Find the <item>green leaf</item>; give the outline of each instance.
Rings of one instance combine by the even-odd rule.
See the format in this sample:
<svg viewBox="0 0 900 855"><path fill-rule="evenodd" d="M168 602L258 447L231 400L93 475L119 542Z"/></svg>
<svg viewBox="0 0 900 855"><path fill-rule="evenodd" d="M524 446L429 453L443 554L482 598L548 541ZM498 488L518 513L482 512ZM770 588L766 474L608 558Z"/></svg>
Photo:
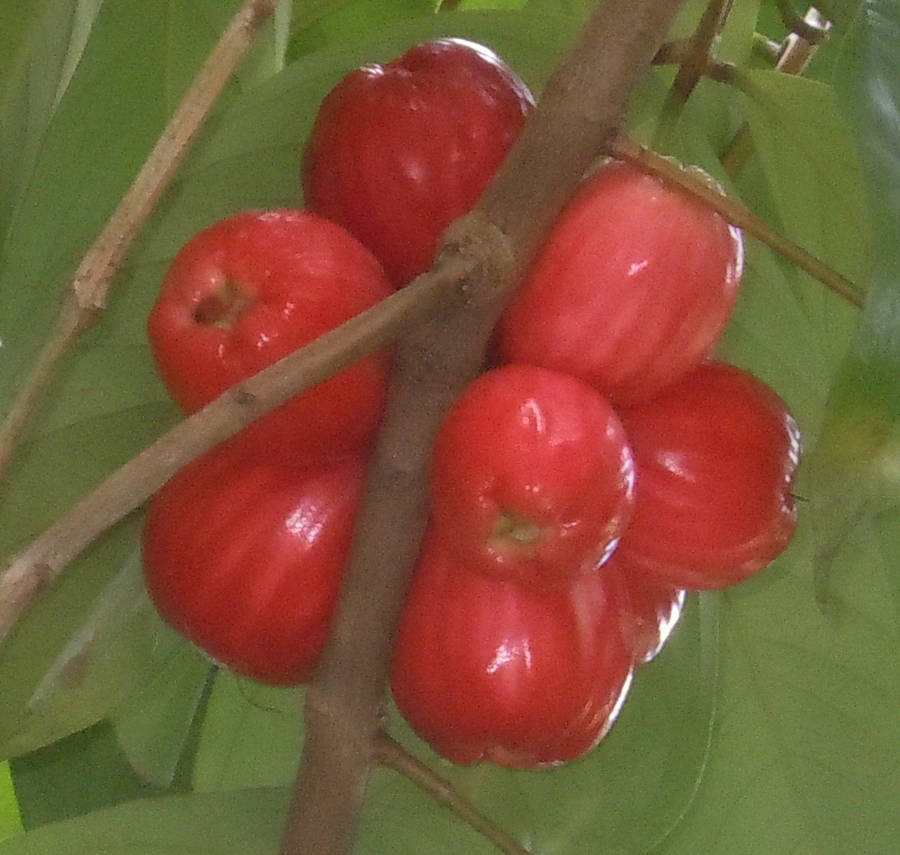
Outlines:
<svg viewBox="0 0 900 855"><path fill-rule="evenodd" d="M0 34L0 261L5 253L3 238L13 217L22 192L34 165L34 161L48 123L67 86L84 46L101 0L31 0L31 2L10 4L4 13L4 26Z"/></svg>
<svg viewBox="0 0 900 855"><path fill-rule="evenodd" d="M331 45L339 48L347 43L363 39L374 30L382 29L390 24L401 23L418 16L430 16L435 13L436 0L349 0L336 4L331 4L333 10L329 14L317 16L314 22L297 30L289 48L289 54L293 59L314 51L319 51L325 46Z"/></svg>
<svg viewBox="0 0 900 855"><path fill-rule="evenodd" d="M900 63L897 46L900 41L900 11L895 4L868 0L862 4L854 26L843 47L842 60L837 69L838 91L857 131L876 228L876 250L871 289L852 348L837 375L829 399L823 435L812 459L813 510L817 527L816 568L820 599L829 598L828 583L837 554L848 546L853 530L864 520L900 503L900 249L896 238L900 230L900 159L896 143L900 127Z"/></svg>
<svg viewBox="0 0 900 855"><path fill-rule="evenodd" d="M43 44L31 44L33 73L17 79L11 102L24 105L25 114L12 114L9 139L27 143L31 117L44 119L34 129L33 163L20 173L3 171L4 180L19 184L17 204L5 232L0 272L0 412L5 410L49 328L68 276L137 171L164 124L178 87L200 66L217 33L203 11L187 16L184 5L166 4L164 11L156 0L110 0L102 6L70 82L57 105L45 94L59 86L59 68L42 76L37 73ZM118 465L128 460L174 421L175 414L150 361L143 331L151 293L132 291L114 295L105 322L87 334L61 372L30 435L5 476L0 511L0 547L8 555L38 533ZM63 654L103 612L111 580L130 563L133 578L140 579L136 550L138 526L134 521L116 529L67 569L66 577L33 606L0 654L0 675L6 688L0 714L0 742L4 756L27 750L89 725L111 711L143 675L134 665L156 644L159 626L147 605L142 630L137 612L123 611L136 621L100 635L122 650L103 666L104 643L90 643L91 668L65 692L44 691ZM203 8L224 20L226 8L209 0ZM61 33L65 19L61 16L47 37ZM60 68L64 55L49 53ZM0 170L17 159L4 156ZM138 656L129 668L126 651Z"/></svg>
<svg viewBox="0 0 900 855"><path fill-rule="evenodd" d="M0 843L0 855L72 855L76 853L106 853L112 855L193 855L202 851L219 855L271 855L277 848L288 797L285 790L250 790L210 794L187 795L139 800L65 821L44 826L29 833Z"/></svg>
<svg viewBox="0 0 900 855"><path fill-rule="evenodd" d="M11 762L23 825L30 830L40 826L155 793L153 789L137 777L119 750L110 726L101 723ZM77 781L72 776L73 767L79 770Z"/></svg>
<svg viewBox="0 0 900 855"><path fill-rule="evenodd" d="M893 851L900 836L900 819L894 807L900 779L900 730L896 727L900 698L900 669L895 548L885 550L866 525L857 530L835 580L833 612L825 616L815 601L809 561L812 533L805 517L796 541L782 560L753 580L724 594L721 618L722 649L718 723L714 731L709 765L691 810L663 851L669 855L703 852L755 855L760 852L832 853Z"/></svg>
<svg viewBox="0 0 900 855"><path fill-rule="evenodd" d="M192 682L198 682L197 654L184 658L185 643L162 623L145 594L138 556L131 545L135 532L134 524L106 542L93 555L99 566L92 574L77 579L78 567L73 567L74 575L36 604L35 611L10 640L0 663L0 678L4 686L4 703L0 709L0 740L3 756L17 756L91 725L130 699L132 703L157 680L176 680L184 668L193 674ZM104 574L119 565L122 569L103 585ZM128 559L119 554L123 548L131 551Z"/></svg>
<svg viewBox="0 0 900 855"><path fill-rule="evenodd" d="M208 704L194 764L194 788L200 792L266 786L288 785L294 780L304 736L302 709L303 694L302 690L267 687L222 671L217 676Z"/></svg>
<svg viewBox="0 0 900 855"><path fill-rule="evenodd" d="M10 773L9 762L3 762L0 766L0 841L18 834L23 831L17 800Z"/></svg>
<svg viewBox="0 0 900 855"><path fill-rule="evenodd" d="M212 666L204 655L190 644L179 642L173 648L171 656L148 671L137 689L130 692L124 704L111 718L118 744L133 769L142 780L163 788L180 785L176 778L183 764L193 762L193 737L196 732Z"/></svg>
<svg viewBox="0 0 900 855"><path fill-rule="evenodd" d="M854 281L865 284L868 280L871 240L868 208L862 189L862 176L852 143L831 89L823 84L776 72L748 71L746 111L755 148L775 209L775 225L794 241ZM847 342L857 320L854 308L803 273L798 274L795 295L817 330L833 367L846 355Z"/></svg>
<svg viewBox="0 0 900 855"><path fill-rule="evenodd" d="M742 0L733 4L718 39L716 47L716 54L719 59L739 65L743 65L750 62L760 9L761 0Z"/></svg>

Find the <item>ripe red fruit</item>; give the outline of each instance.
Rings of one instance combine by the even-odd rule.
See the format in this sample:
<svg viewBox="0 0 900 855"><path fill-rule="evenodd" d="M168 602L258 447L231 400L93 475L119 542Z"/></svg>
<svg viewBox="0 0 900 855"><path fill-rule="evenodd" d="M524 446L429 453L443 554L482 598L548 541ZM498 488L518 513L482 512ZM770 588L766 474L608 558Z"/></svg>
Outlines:
<svg viewBox="0 0 900 855"><path fill-rule="evenodd" d="M742 270L742 240L739 231L706 206L625 164L612 162L594 172L567 205L499 324L499 348L503 359L541 365L581 377L620 404L644 401L685 375L708 356L725 327L737 297Z"/></svg>
<svg viewBox="0 0 900 855"><path fill-rule="evenodd" d="M686 598L686 591L663 583L632 566L622 556L618 550L605 565L602 572L608 576L615 576L625 592L626 604L622 611L624 634L630 643L635 664L642 665L650 662L659 654L681 617Z"/></svg>
<svg viewBox="0 0 900 855"><path fill-rule="evenodd" d="M636 478L634 518L619 543L619 554L630 563L664 583L686 589L722 588L742 581L765 567L787 546L794 532L796 519L791 487L800 455L800 430L784 402L765 384L742 369L711 361L649 402L619 412L634 453Z"/></svg>
<svg viewBox="0 0 900 855"><path fill-rule="evenodd" d="M324 99L306 148L302 172L306 205L346 227L378 256L396 285L402 285L431 267L437 242L449 224L473 207L513 143L534 103L525 83L490 49L464 40L447 38L418 45L388 65L369 64L348 74Z"/></svg>
<svg viewBox="0 0 900 855"><path fill-rule="evenodd" d="M532 768L568 761L591 750L610 729L627 694L632 672L630 652L622 635L618 611L621 604L601 573L583 576L570 586L544 592L475 573L451 556L439 539L427 536L398 631L392 666L392 689L399 708L414 729L440 753L455 763L470 764L485 759L507 767Z"/></svg>
<svg viewBox="0 0 900 855"><path fill-rule="evenodd" d="M467 388L448 414L436 439L431 475L432 520L437 534L445 541L450 552L468 567L509 580L544 587L568 583L576 576L597 569L613 550L632 513L634 470L624 430L607 400L586 383L564 374L524 364L510 364L483 374Z"/></svg>
<svg viewBox="0 0 900 855"><path fill-rule="evenodd" d="M148 591L162 617L211 656L237 672L270 684L292 684L304 681L316 663L327 636L362 487L365 464L358 457L302 469L247 456L240 444L229 443L200 458L177 473L151 501L143 539L143 560Z"/></svg>
<svg viewBox="0 0 900 855"><path fill-rule="evenodd" d="M223 220L202 231L186 244L170 267L148 321L148 333L158 368L172 396L188 414L197 410L233 386L388 296L393 290L377 260L344 229L312 213L278 209L264 213L244 212ZM252 444L267 455L305 462L330 458L365 446L375 431L383 406L390 360L386 353L368 358L293 399L251 425L246 432Z"/></svg>

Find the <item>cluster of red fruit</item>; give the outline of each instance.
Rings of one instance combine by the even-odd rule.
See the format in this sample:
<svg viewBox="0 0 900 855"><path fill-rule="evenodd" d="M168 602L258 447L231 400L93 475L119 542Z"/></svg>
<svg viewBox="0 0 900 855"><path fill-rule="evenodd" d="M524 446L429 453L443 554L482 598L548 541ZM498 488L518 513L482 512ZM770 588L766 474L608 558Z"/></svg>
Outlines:
<svg viewBox="0 0 900 855"><path fill-rule="evenodd" d="M799 455L799 432L784 403L768 387L741 369L708 360L736 301L742 266L741 237L716 213L627 166L610 162L589 176L558 222L497 328L497 363L466 389L438 432L431 475L431 520L396 641L391 684L400 710L419 733L450 760L534 767L583 755L606 734L624 700L635 667L655 657L681 612L686 590L723 587L743 580L767 565L789 543L795 523L790 488ZM186 245L171 267L149 321L150 340L164 381L187 413L196 410L241 380L367 308L429 267L443 229L473 205L512 144L534 103L524 83L488 49L446 38L416 47L393 63L354 70L325 99L305 152L303 182L308 210L238 214L205 230ZM378 353L287 403L177 474L151 502L143 546L148 588L162 615L207 652L235 670L272 683L300 683L310 675L327 635L361 490L365 458L383 406L390 355Z"/></svg>

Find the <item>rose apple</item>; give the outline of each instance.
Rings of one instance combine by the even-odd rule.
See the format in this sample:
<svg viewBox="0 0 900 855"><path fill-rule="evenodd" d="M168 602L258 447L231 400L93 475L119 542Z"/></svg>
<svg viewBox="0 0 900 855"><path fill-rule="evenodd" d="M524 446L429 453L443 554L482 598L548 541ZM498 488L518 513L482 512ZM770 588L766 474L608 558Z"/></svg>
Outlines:
<svg viewBox="0 0 900 855"><path fill-rule="evenodd" d="M514 141L533 106L533 99L525 83L490 49L461 39L445 38L418 45L388 65L372 64L352 71L324 99L306 147L302 171L306 205L346 227L378 256L396 285L403 285L430 267L439 238L451 222L469 210L478 199Z"/></svg>
<svg viewBox="0 0 900 855"><path fill-rule="evenodd" d="M659 654L680 619L686 601L686 591L664 583L634 567L617 551L603 568L603 573L609 576L615 576L624 590L627 604L622 611L625 637L630 641L635 665L647 664Z"/></svg>
<svg viewBox="0 0 900 855"><path fill-rule="evenodd" d="M740 582L767 566L788 544L795 529L795 509L791 490L800 455L800 431L786 405L774 391L752 375L736 367L711 361L650 401L619 412L634 453L636 476L634 518L618 544L622 558L665 584L688 589L720 588Z"/></svg>
<svg viewBox="0 0 900 855"><path fill-rule="evenodd" d="M627 165L612 161L589 176L562 213L499 324L499 350L504 360L526 362L570 373L589 382L620 405L645 400L682 377L708 356L725 327L737 297L742 271L741 233L708 207Z"/></svg>
<svg viewBox="0 0 900 855"><path fill-rule="evenodd" d="M294 467L250 457L234 442L216 448L178 472L151 501L143 539L143 558L148 591L162 617L216 660L237 672L270 684L290 684L305 681L317 660L327 636L362 487L365 463L357 457L308 467Z"/></svg>
<svg viewBox="0 0 900 855"><path fill-rule="evenodd" d="M436 438L430 481L433 524L438 535L446 541L448 549L465 565L502 578L543 587L569 583L574 576L597 569L608 558L630 517L633 498L633 462L624 430L608 401L587 383L558 372L523 364L510 364L485 373L469 385L448 414Z"/></svg>
<svg viewBox="0 0 900 855"><path fill-rule="evenodd" d="M564 762L590 751L611 728L629 688L633 662L620 625L618 596L601 573L581 577L570 586L549 591L536 590L471 571L451 555L440 540L428 533L400 624L392 664L392 688L398 706L413 728L441 754L455 763L470 764L485 759L507 767L533 768Z"/></svg>
<svg viewBox="0 0 900 855"><path fill-rule="evenodd" d="M194 412L233 386L388 296L393 290L375 257L345 230L315 214L300 211L278 210L260 213L244 212L225 219L200 232L181 250L170 267L148 321L149 340L160 372L171 394L187 413ZM264 455L302 462L326 459L363 447L373 435L383 407L390 359L386 353L368 358L298 396L252 424L246 432Z"/></svg>

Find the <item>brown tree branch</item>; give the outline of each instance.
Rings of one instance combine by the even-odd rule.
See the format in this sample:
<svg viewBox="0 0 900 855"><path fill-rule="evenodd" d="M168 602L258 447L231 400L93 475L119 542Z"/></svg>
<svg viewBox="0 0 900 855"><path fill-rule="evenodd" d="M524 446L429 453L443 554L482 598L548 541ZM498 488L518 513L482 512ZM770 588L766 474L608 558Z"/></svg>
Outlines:
<svg viewBox="0 0 900 855"><path fill-rule="evenodd" d="M679 0L607 0L591 17L576 44L548 82L540 102L514 148L472 214L455 224L444 253L470 256L476 263L462 285L470 301L450 307L401 339L383 428L376 446L355 539L330 640L307 694L305 745L281 855L350 853L381 727L381 708L385 698L392 641L427 518L427 476L432 440L445 413L463 386L480 370L490 333L503 305L536 248L589 165L611 143L620 128L633 87L648 68L680 4Z"/></svg>
<svg viewBox="0 0 900 855"><path fill-rule="evenodd" d="M103 309L113 280L139 230L154 209L226 84L244 56L258 30L273 12L278 0L246 0L234 17L194 80L134 181L77 269L49 338L36 359L0 428L0 476L4 472L62 358Z"/></svg>

